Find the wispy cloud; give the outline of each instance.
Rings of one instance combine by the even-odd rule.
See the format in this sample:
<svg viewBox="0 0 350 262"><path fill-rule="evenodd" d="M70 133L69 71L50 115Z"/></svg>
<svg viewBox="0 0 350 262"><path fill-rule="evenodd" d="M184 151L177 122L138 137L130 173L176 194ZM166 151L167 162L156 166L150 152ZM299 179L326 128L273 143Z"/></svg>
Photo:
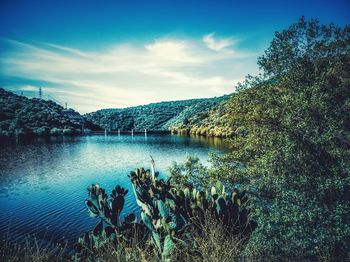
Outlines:
<svg viewBox="0 0 350 262"><path fill-rule="evenodd" d="M0 54L0 79L21 79L21 81L0 84L10 89L17 90L25 90L30 86L30 91L35 90L35 86L30 85L25 80L43 83L43 91L62 101L66 101L74 108L82 112L87 112L108 107L122 107L159 101L182 99L198 97L211 97L233 92L235 84L244 78L246 74L256 72L256 54L245 52L236 47L233 38L218 38L212 33L200 39L186 38L161 38L141 44L119 43L108 49L88 51L56 44L39 42L32 43L22 42L11 39L0 39L0 44L7 46Z"/></svg>
<svg viewBox="0 0 350 262"><path fill-rule="evenodd" d="M30 85L23 85L25 86L20 86L19 90L22 91L27 91L34 92L38 91L38 87Z"/></svg>
<svg viewBox="0 0 350 262"><path fill-rule="evenodd" d="M208 48L218 52L224 50L231 52L234 50L228 48L233 46L236 42L232 37L228 38L219 38L215 37L215 33L211 33L207 35L206 35L202 38L203 42L207 45Z"/></svg>

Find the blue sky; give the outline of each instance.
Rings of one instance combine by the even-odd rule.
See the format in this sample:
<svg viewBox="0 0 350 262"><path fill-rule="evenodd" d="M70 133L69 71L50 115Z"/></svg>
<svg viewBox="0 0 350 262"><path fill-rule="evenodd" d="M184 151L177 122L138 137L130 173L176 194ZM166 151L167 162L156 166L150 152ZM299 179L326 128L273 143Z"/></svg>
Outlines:
<svg viewBox="0 0 350 262"><path fill-rule="evenodd" d="M258 74L258 69L256 63L257 59L269 45L275 31L284 29L303 15L307 18L317 18L323 23L333 22L339 25L349 24L350 0L321 1L165 1L115 1L74 1L62 0L58 1L0 0L0 85L7 89L30 96L36 96L39 85L43 88L44 96L50 95L83 113L110 107L123 107L160 101L193 98L217 96L233 92L236 83L244 79L247 74Z"/></svg>

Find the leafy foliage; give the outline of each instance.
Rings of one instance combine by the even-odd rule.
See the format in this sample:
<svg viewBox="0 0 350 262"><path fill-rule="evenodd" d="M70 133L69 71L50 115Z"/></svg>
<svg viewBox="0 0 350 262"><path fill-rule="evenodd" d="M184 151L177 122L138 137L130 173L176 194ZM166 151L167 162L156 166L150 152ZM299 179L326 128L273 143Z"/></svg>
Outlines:
<svg viewBox="0 0 350 262"><path fill-rule="evenodd" d="M187 121L178 122L171 126L174 133L199 135L213 137L222 137L226 138L228 137L232 137L233 133L232 128L230 124L230 119L231 109L229 105L229 100L226 100L219 103L213 107L206 111L200 110L196 110L194 114L190 114L188 118L186 118Z"/></svg>
<svg viewBox="0 0 350 262"><path fill-rule="evenodd" d="M313 259L318 258L334 260L341 260L350 256L349 242L350 230L350 145L350 26L340 28L332 24L327 26L319 24L317 20L306 21L302 18L286 30L277 33L270 46L258 62L264 74L258 77L251 77L244 83L239 86L239 92L230 99L231 123L235 134L231 141L232 153L214 159L216 173L231 175L225 178L232 183L240 183L251 195L250 200L251 216L259 223L248 244L247 252L255 250L261 257L278 258Z"/></svg>
<svg viewBox="0 0 350 262"><path fill-rule="evenodd" d="M0 138L7 138L17 136L28 136L69 135L75 135L81 132L82 125L86 128L93 130L99 129L99 127L87 121L77 112L71 109L66 110L61 106L52 101L47 101L35 98L29 99L23 96L19 96L0 88Z"/></svg>
<svg viewBox="0 0 350 262"><path fill-rule="evenodd" d="M185 187L191 185L197 189L204 190L211 190L212 181L208 178L210 178L210 169L205 166L201 163L199 158L195 156L189 156L189 155L185 157L184 163L173 162L169 169L169 173L174 184L180 187Z"/></svg>

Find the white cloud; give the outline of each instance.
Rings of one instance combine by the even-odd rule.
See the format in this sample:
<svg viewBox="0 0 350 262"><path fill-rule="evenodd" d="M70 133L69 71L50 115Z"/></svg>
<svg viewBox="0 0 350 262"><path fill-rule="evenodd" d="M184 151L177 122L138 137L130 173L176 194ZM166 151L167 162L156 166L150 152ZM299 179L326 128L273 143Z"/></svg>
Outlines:
<svg viewBox="0 0 350 262"><path fill-rule="evenodd" d="M256 72L256 55L244 52L236 48L233 53L232 46L235 42L230 38L215 39L212 33L200 39L180 38L160 38L143 44L119 43L108 49L102 50L87 51L55 44L41 42L30 44L8 39L0 39L0 41L8 45L6 49L0 53L0 77L27 79L17 84L17 87L0 83L6 88L15 89L19 86L27 86L33 81L45 83L44 93L50 94L61 101L67 101L69 105L81 112L86 112L109 107L122 107L159 101L217 96L233 92L235 83L243 79L246 74ZM30 84L31 91L38 88Z"/></svg>
<svg viewBox="0 0 350 262"><path fill-rule="evenodd" d="M24 85L26 86L22 86L18 89L21 91L27 91L34 92L38 92L39 88L38 90L38 87L30 85Z"/></svg>
<svg viewBox="0 0 350 262"><path fill-rule="evenodd" d="M216 39L214 33L209 33L211 34L205 35L202 39L205 44L206 44L209 49L216 51L221 51L226 49L229 47L230 47L235 44L235 40L234 42L233 38L226 38ZM233 51L232 49L228 51Z"/></svg>
<svg viewBox="0 0 350 262"><path fill-rule="evenodd" d="M165 39L161 39L145 45L145 48L150 54L153 58L155 60L166 62L166 61L170 62L172 61L178 63L196 63L201 62L193 54L189 53L190 49L190 44L184 41Z"/></svg>

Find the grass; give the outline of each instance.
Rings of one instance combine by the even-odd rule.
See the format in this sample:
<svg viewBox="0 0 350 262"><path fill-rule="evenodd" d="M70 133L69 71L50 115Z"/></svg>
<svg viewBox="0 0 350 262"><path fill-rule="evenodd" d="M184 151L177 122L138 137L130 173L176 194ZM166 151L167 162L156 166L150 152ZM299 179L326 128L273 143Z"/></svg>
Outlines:
<svg viewBox="0 0 350 262"><path fill-rule="evenodd" d="M48 243L44 244L35 238L27 238L22 242L13 242L6 239L2 241L0 249L0 261L7 262L7 261L20 262L37 262L42 261L46 262L64 261L68 259L67 254L67 249L66 245L57 245L53 246L52 244Z"/></svg>
<svg viewBox="0 0 350 262"><path fill-rule="evenodd" d="M195 261L206 262L219 261L226 262L240 260L242 257L242 252L244 245L244 240L237 236L230 235L225 229L223 225L210 215L206 213L205 223L197 225L201 230L192 230L193 240L193 245L187 248L178 248L174 254L175 261Z"/></svg>
<svg viewBox="0 0 350 262"><path fill-rule="evenodd" d="M190 245L177 244L171 256L171 261L178 261L211 262L220 261L224 262L242 260L242 252L244 245L244 241L236 236L229 236L222 225L209 215L206 215L205 223L196 226L201 230L191 229L193 240ZM36 239L28 239L23 244L15 243L5 240L0 248L0 261L20 261L26 262L32 261L36 262L43 261L74 261L68 254L68 250L67 246L53 246L49 244L42 244ZM111 243L93 252L92 261L107 261L134 262L139 261L144 262L161 261L151 240L147 240L144 244L133 242L128 245L122 244L116 247Z"/></svg>

